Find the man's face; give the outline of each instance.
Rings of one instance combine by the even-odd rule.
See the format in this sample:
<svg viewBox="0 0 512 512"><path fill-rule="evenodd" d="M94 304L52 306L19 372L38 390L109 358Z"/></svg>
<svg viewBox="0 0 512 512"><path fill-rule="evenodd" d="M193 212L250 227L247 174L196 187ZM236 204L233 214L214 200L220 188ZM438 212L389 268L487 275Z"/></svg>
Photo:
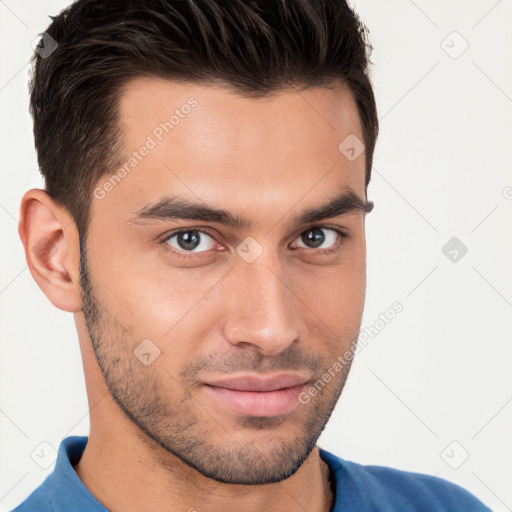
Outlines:
<svg viewBox="0 0 512 512"><path fill-rule="evenodd" d="M98 182L92 203L82 301L89 335L110 393L131 421L164 448L206 476L222 482L252 484L276 482L293 475L313 449L336 404L350 368L350 359L342 359L358 337L365 294L365 250L364 211L357 209L317 221L296 221L304 211L322 206L349 189L365 202L364 154L355 159L337 147L349 136L363 139L355 102L347 89L318 88L261 99L246 99L225 89L142 78L131 82L120 98L127 164L123 173L115 169ZM228 391L207 385L221 379L250 376L263 379L276 374L297 375L310 382L304 387L278 392ZM176 218L176 204L149 209L170 197L212 209L222 210L242 222L229 226L220 214L200 218ZM317 392L308 392L317 383Z"/></svg>

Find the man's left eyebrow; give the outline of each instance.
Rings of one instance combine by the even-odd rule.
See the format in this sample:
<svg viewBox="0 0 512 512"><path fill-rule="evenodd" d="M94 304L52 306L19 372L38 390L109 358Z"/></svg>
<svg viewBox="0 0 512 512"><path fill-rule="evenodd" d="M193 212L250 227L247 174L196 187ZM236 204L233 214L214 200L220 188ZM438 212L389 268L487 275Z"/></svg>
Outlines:
<svg viewBox="0 0 512 512"><path fill-rule="evenodd" d="M374 207L374 203L360 198L352 189L349 188L344 190L337 196L330 200L327 204L316 207L309 208L300 214L292 218L292 225L299 225L317 222L322 220L336 217L345 214L360 211L367 213L371 212Z"/></svg>

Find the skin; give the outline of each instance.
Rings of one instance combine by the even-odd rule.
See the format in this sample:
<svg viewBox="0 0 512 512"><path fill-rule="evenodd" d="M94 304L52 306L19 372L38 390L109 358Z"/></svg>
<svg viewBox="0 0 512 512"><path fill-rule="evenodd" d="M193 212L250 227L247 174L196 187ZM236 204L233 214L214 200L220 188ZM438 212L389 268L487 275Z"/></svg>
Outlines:
<svg viewBox="0 0 512 512"><path fill-rule="evenodd" d="M73 218L41 189L28 190L22 199L19 231L32 275L54 306L74 314L82 354L90 412L89 442L74 471L99 501L112 511L167 510L226 511L234 505L245 511L327 511L333 504L328 468L319 455L317 441L335 406L351 365L347 363L308 404L298 404L285 416L261 417L238 414L207 395L203 381L242 373L300 372L317 381L358 338L364 304L366 256L364 212L354 211L312 224L291 226L291 218L308 208L326 203L333 193L348 187L365 201L364 155L350 162L337 147L351 133L363 140L359 116L351 93L345 87L289 90L271 98L246 99L225 88L192 84L179 84L156 78L138 78L122 90L120 108L127 157L139 148L155 128L192 96L199 102L126 177L102 198L92 200L83 285L90 289L81 292L79 236ZM235 228L218 223L183 219L130 222L138 210L170 193L248 218L251 227ZM168 238L174 229L184 228L208 230L196 252L186 251ZM134 355L135 348L147 338L162 352L148 367ZM250 235L263 252L249 264L235 250ZM316 226L325 226L325 240L319 248L307 246L301 234ZM331 228L343 230L349 238L340 238ZM331 247L342 247L338 252L324 254ZM177 258L172 249L190 257Z"/></svg>

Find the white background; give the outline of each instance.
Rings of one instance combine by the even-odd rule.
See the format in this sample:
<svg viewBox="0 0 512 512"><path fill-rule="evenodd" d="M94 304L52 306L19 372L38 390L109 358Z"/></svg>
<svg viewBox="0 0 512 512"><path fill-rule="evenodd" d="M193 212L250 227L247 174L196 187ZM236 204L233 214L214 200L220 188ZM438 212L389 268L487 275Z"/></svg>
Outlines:
<svg viewBox="0 0 512 512"><path fill-rule="evenodd" d="M354 4L371 31L373 76L381 123L369 196L376 208L367 218L368 284L363 329L371 325L398 300L404 309L361 349L340 402L318 444L346 459L438 475L466 487L495 511L512 510L512 450L510 436L512 421L511 337L512 287L512 192L511 155L512 133L511 0L478 1L374 0ZM88 434L89 418L79 347L72 315L54 308L34 282L28 270L16 228L22 192L33 187L43 188L37 169L28 104L27 81L32 40L47 27L50 18L69 3L63 0L0 2L1 63L0 90L1 115L0 140L0 314L0 511L8 511L24 499L55 466L43 470L32 460L31 453L44 441L57 449L63 436ZM443 246L456 236L469 250L454 263L442 252Z"/></svg>

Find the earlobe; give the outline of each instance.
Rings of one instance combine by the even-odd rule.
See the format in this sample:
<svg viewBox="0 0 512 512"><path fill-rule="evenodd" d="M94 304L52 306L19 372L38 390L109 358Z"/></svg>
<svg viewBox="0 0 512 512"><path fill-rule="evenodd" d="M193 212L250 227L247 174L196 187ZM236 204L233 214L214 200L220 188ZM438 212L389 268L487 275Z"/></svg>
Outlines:
<svg viewBox="0 0 512 512"><path fill-rule="evenodd" d="M78 232L73 218L65 208L59 205L42 189L31 189L25 193L21 201L20 210L20 218L18 228L19 235L24 246L27 263L31 273L40 288L54 305L63 311L76 312L81 310L79 278L79 265L80 261Z"/></svg>

